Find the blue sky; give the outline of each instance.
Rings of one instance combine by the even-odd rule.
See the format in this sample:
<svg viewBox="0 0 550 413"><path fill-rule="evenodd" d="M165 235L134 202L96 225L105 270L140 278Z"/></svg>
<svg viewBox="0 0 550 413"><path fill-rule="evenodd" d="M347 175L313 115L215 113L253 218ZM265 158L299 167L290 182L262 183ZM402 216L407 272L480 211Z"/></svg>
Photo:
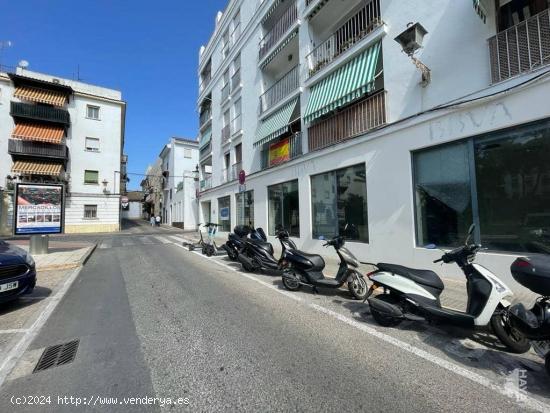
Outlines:
<svg viewBox="0 0 550 413"><path fill-rule="evenodd" d="M127 103L126 138L125 150L129 157L129 171L143 173L147 165L154 160L170 136L193 137L197 136L198 118L196 111L198 49L205 44L213 31L216 12L225 8L227 0L206 0L198 1L176 0L167 1L75 0L23 0L6 2L3 7L0 22L0 40L10 40L13 44L11 48L5 49L1 57L3 65L16 65L21 58L30 62L29 69L74 79L79 65L81 81L121 90ZM130 188L139 187L140 176L131 176Z"/></svg>

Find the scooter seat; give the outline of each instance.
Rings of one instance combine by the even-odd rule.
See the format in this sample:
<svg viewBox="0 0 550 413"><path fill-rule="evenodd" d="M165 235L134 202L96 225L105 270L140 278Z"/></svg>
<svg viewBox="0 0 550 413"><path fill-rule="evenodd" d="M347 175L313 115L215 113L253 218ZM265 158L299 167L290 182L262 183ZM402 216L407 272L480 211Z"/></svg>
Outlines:
<svg viewBox="0 0 550 413"><path fill-rule="evenodd" d="M319 272L323 270L325 266L325 262L321 256L316 254L311 254L298 250L293 250L290 256L288 257L291 261L300 261L299 263L308 271L313 271L311 272L319 271ZM296 257L299 257L298 260L296 260ZM303 261L306 260L306 262ZM308 264L311 263L311 265Z"/></svg>
<svg viewBox="0 0 550 413"><path fill-rule="evenodd" d="M246 242L263 249L269 253L269 254L273 254L274 252L272 244L268 242L262 240L252 239L246 239Z"/></svg>
<svg viewBox="0 0 550 413"><path fill-rule="evenodd" d="M385 263L379 263L375 266L377 266L379 270L394 273L410 279L420 284L440 290L444 290L444 285L442 281L438 275L434 272L430 270L424 270L414 269L406 267L400 265Z"/></svg>

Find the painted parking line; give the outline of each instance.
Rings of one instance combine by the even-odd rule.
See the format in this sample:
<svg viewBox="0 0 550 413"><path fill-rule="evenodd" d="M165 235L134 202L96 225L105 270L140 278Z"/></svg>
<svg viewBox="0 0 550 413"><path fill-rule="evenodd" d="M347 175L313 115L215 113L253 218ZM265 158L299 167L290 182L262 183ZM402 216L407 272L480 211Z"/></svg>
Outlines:
<svg viewBox="0 0 550 413"><path fill-rule="evenodd" d="M8 329L4 330L0 330L0 334L10 334L21 333L25 333L29 331L29 329Z"/></svg>
<svg viewBox="0 0 550 413"><path fill-rule="evenodd" d="M239 271L235 268L220 261L214 257L206 257L197 251L193 251L193 253L216 264L232 271L239 275L254 281L282 295L304 303L310 308L318 312L333 318L376 338L414 355L450 372L467 379L494 392L511 399L526 408L542 412L550 412L550 405L529 396L521 389L509 388L493 381L486 377L471 370L469 370L457 364L444 359L387 334L379 331L365 323L361 323L351 318L322 306L302 299L296 295L284 290L279 289L274 285L259 279L249 274ZM186 250L183 246L177 245L176 246Z"/></svg>

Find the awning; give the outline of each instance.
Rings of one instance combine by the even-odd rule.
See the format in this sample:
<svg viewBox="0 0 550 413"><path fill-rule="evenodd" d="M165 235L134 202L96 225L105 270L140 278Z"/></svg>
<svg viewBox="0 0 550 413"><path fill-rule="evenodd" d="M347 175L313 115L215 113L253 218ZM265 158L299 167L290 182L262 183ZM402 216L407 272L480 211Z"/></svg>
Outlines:
<svg viewBox="0 0 550 413"><path fill-rule="evenodd" d="M478 15L483 21L485 23L486 23L487 17L487 6L488 5L484 4L484 0L473 0L473 6L475 10Z"/></svg>
<svg viewBox="0 0 550 413"><path fill-rule="evenodd" d="M297 35L298 31L296 28L292 33L290 33L280 45L270 53L269 54L266 59L262 61L260 68L262 69L269 64L282 49L288 44L289 44L292 39Z"/></svg>
<svg viewBox="0 0 550 413"><path fill-rule="evenodd" d="M36 141L58 144L61 143L64 136L64 130L63 126L34 123L20 123L15 126L15 130L11 133L13 138Z"/></svg>
<svg viewBox="0 0 550 413"><path fill-rule="evenodd" d="M299 118L299 113L298 98L296 98L283 106L283 107L262 121L257 131L256 138L253 146L256 146L264 144L272 140L277 138L288 131L290 126L291 122Z"/></svg>
<svg viewBox="0 0 550 413"><path fill-rule="evenodd" d="M14 96L20 99L30 101L49 104L60 107L64 106L67 102L68 96L62 92L42 89L29 87L25 86L19 86L15 89Z"/></svg>
<svg viewBox="0 0 550 413"><path fill-rule="evenodd" d="M199 142L199 149L203 149L202 148L210 143L212 134L211 127L209 127L201 136Z"/></svg>
<svg viewBox="0 0 550 413"><path fill-rule="evenodd" d="M371 47L337 70L329 75L318 83L312 86L309 101L304 116L305 123L308 123L317 118L362 96L370 92L374 89L374 84L381 46L380 42Z"/></svg>
<svg viewBox="0 0 550 413"><path fill-rule="evenodd" d="M275 0L268 10L265 14L261 21L262 24L264 24L269 18L273 13L282 1L283 0Z"/></svg>
<svg viewBox="0 0 550 413"><path fill-rule="evenodd" d="M61 174L63 167L62 163L49 162L37 161L15 161L15 162L12 168L12 172L17 173L27 174L42 175L49 175L56 176Z"/></svg>

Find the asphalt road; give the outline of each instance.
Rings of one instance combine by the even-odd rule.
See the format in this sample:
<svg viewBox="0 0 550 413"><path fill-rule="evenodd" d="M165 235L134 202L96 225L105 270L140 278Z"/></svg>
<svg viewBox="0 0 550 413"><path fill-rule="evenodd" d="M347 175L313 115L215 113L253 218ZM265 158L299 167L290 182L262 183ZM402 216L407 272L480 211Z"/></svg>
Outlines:
<svg viewBox="0 0 550 413"><path fill-rule="evenodd" d="M74 362L41 372L11 377L0 389L1 411L286 411L405 411L410 412L455 411L521 411L550 409L546 404L548 383L535 362L478 346L466 347L464 358L454 344L464 341L448 337L446 332L410 325L397 329L375 328L362 312L362 305L354 302L344 293L312 295L309 291L292 294L283 290L277 277L244 274L222 259L208 260L178 246L177 237L162 232L157 235L134 235L108 238L100 245L29 349L27 357L41 353L44 347L80 338L80 345ZM491 369L498 363L525 367L538 382L529 382L528 392L506 394L507 378ZM123 404L123 397L187 398L188 404L172 405L99 405L97 397L117 397ZM12 396L51 395L52 405L13 406ZM57 395L86 398L97 402L95 406L57 405ZM480 356L474 362L471 354Z"/></svg>

